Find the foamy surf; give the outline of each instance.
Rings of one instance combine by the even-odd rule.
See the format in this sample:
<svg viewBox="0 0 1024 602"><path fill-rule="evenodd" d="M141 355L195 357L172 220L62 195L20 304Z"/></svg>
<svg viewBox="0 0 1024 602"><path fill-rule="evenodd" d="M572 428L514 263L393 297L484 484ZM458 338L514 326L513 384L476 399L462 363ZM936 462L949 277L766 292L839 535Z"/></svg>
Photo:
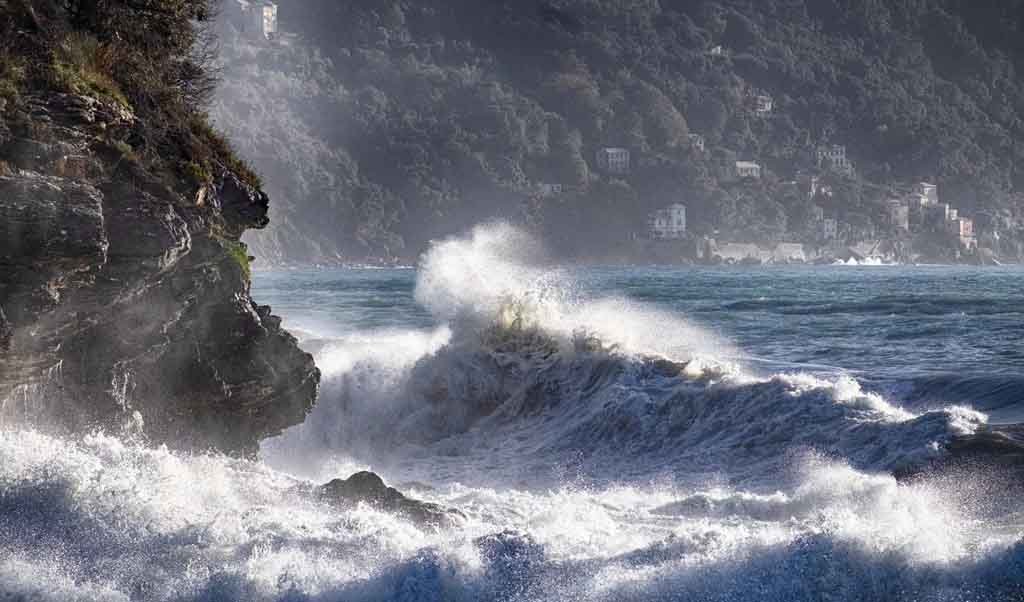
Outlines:
<svg viewBox="0 0 1024 602"><path fill-rule="evenodd" d="M830 454L864 470L901 471L939 459L953 438L972 434L986 425L986 415L954 406L914 413L866 390L851 376L824 377L801 373L762 374L743 365L740 352L728 341L674 313L619 297L594 297L584 294L566 270L543 263L544 254L527 235L507 225L478 226L469 236L439 242L423 257L414 296L441 324L435 330L363 333L323 347L317 359L325 374L321 401L305 424L264 445L264 457L275 466L289 458L344 453L411 480L544 485L561 478L558 467L570 462L577 474L598 482L677 475L699 480L711 475L737 483L777 482L790 452L810 450Z"/></svg>
<svg viewBox="0 0 1024 602"><path fill-rule="evenodd" d="M214 456L181 455L96 435L72 443L27 431L0 434L0 535L0 585L9 598L39 600L493 600L745 599L754 590L764 600L819 600L827 594L847 599L947 599L951 592L971 591L977 600L1007 600L1020 593L1022 549L1015 536L993 531L992 517L977 513L968 496L939 482L899 483L890 476L860 472L846 465L812 456L793 459L799 484L789 492L758 493L726 486L687 488L664 482L594 488L570 482L547 491L477 488L457 484L414 490L422 498L461 508L467 518L457 530L423 529L365 506L339 512L302 496L303 481L255 463Z"/></svg>
<svg viewBox="0 0 1024 602"><path fill-rule="evenodd" d="M0 593L16 600L218 601L625 600L962 600L995 601L1024 599L1024 512L996 467L974 466L938 473L926 468L949 457L959 443L988 433L988 416L960 402L912 408L850 375L752 368L734 343L676 311L580 286L570 271L547 264L528 235L495 224L435 245L420 267L414 299L434 323L361 327L341 323L318 329L325 316L305 317L303 340L324 372L321 400L304 423L263 444L259 461L177 453L101 433L68 440L21 428L0 431ZM316 484L370 468L412 497L460 510L463 518L445 529L423 526L365 504L339 510L308 494Z"/></svg>

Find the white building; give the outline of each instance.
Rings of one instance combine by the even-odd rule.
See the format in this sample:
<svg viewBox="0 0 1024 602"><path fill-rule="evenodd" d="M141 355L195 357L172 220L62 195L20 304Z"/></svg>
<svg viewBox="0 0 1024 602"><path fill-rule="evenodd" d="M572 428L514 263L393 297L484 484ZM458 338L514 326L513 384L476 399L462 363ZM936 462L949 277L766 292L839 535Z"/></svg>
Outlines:
<svg viewBox="0 0 1024 602"><path fill-rule="evenodd" d="M926 195L918 193L913 193L907 196L907 203L910 208L915 211L919 211L928 206L935 205L938 201L933 201Z"/></svg>
<svg viewBox="0 0 1024 602"><path fill-rule="evenodd" d="M725 56L726 53L724 47L720 45L716 45L709 50L709 55L717 57Z"/></svg>
<svg viewBox="0 0 1024 602"><path fill-rule="evenodd" d="M256 37L270 38L278 32L278 9L277 4L268 0L234 0L231 4L234 14L234 20L240 31L248 35Z"/></svg>
<svg viewBox="0 0 1024 602"><path fill-rule="evenodd" d="M629 172L630 168L631 155L629 150L622 148L609 147L599 150L596 157L599 168L607 172L615 174L624 174Z"/></svg>
<svg viewBox="0 0 1024 602"><path fill-rule="evenodd" d="M957 216L946 223L948 231L958 238L960 245L966 249L972 249L977 247L978 241L975 233L974 222L971 218Z"/></svg>
<svg viewBox="0 0 1024 602"><path fill-rule="evenodd" d="M762 174L762 166L756 162L744 161L737 161L735 164L735 168L737 177L744 179L748 178L753 179L760 179Z"/></svg>
<svg viewBox="0 0 1024 602"><path fill-rule="evenodd" d="M676 203L655 212L650 216L649 223L650 235L652 239L663 240L672 240L684 238L686 234L687 222L687 207L680 203Z"/></svg>
<svg viewBox="0 0 1024 602"><path fill-rule="evenodd" d="M704 152L706 148L706 142L704 136L699 134L691 133L687 135L692 147L700 152Z"/></svg>
<svg viewBox="0 0 1024 602"><path fill-rule="evenodd" d="M773 111L774 105L773 97L765 94L755 96L755 112L759 115L768 115Z"/></svg>
<svg viewBox="0 0 1024 602"><path fill-rule="evenodd" d="M933 204L938 203L939 199L937 189L937 185L925 182L920 182L914 186L913 192L927 198L927 202L924 204Z"/></svg>
<svg viewBox="0 0 1024 602"><path fill-rule="evenodd" d="M542 197L551 197L561 195L564 191L564 185L557 183L540 183L537 187L538 194Z"/></svg>
<svg viewBox="0 0 1024 602"><path fill-rule="evenodd" d="M842 145L833 145L828 147L822 147L817 150L817 159L819 168L828 169L837 173L850 176L853 172L853 164L847 157L846 147Z"/></svg>

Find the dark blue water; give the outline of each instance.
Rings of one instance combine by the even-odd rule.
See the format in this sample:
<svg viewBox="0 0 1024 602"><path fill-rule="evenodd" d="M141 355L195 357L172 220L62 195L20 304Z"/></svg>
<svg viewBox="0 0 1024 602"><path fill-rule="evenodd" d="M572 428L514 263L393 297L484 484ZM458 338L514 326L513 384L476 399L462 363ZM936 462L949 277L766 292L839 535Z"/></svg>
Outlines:
<svg viewBox="0 0 1024 602"><path fill-rule="evenodd" d="M1024 421L1020 408L1024 403L1024 267L873 267L831 266L827 267L717 268L579 268L570 270L577 294L594 297L623 296L673 312L733 342L744 364L762 372L801 371L827 375L852 374L868 389L886 393L911 408L921 409L959 403L990 412L992 423ZM417 271L340 269L256 273L254 296L288 318L291 326L327 334L387 328L427 328L436 323L428 311L413 299Z"/></svg>

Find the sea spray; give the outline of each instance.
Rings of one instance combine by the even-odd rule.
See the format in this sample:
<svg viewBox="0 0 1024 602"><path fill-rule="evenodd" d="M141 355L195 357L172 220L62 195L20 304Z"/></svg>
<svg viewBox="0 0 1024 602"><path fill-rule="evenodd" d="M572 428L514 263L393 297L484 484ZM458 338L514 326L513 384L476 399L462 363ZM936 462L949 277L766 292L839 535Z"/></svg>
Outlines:
<svg viewBox="0 0 1024 602"><path fill-rule="evenodd" d="M582 285L575 271L548 266L522 233L490 225L463 238L439 242L418 273L420 308L412 304L412 284L398 295L394 274L378 274L391 305L344 311L330 330L316 329L329 313L329 294L346 295L346 275L322 274L333 281L314 301L323 311L307 321L303 344L316 354L325 376L320 402L303 425L263 444L260 462L207 454L184 454L103 433L63 439L13 425L0 430L0 596L55 601L168 601L595 600L817 601L822 600L1024 600L1022 509L998 464L966 465L934 473L927 469L965 441L990 434L989 417L962 401L909 408L860 373L808 371L782 362L755 371L735 344L677 311ZM466 518L450 529L420 526L368 504L332 508L311 494L322 482L368 468L418 499L458 509ZM356 275L363 304L374 289ZM381 321L384 310L402 314Z"/></svg>
<svg viewBox="0 0 1024 602"><path fill-rule="evenodd" d="M0 592L47 601L372 600L557 600L742 599L753 590L765 600L875 599L930 600L969 590L978 601L1010 600L1019 593L1024 550L1013 532L1001 532L987 514L979 514L939 480L902 484L887 475L857 471L846 464L812 455L792 458L798 485L788 492L758 492L728 486L694 487L657 483L597 487L567 484L533 492L509 486L496 489L453 485L416 491L430 501L461 508L467 519L456 529L422 528L364 505L342 510L325 506L306 494L309 484L256 463L213 455L184 455L98 435L71 442L28 431L0 432Z"/></svg>
<svg viewBox="0 0 1024 602"><path fill-rule="evenodd" d="M404 480L542 484L556 477L564 458L577 458L575 470L590 479L649 478L672 473L695 483L713 474L741 483L776 482L786 453L796 448L833 454L864 470L903 470L937 459L954 437L971 434L985 424L985 415L950 408L917 414L901 409L848 376L825 378L803 373L758 374L742 366L734 346L678 315L631 300L583 294L569 273L534 260L543 255L527 235L503 223L477 227L468 236L439 241L424 257L416 284L415 299L434 314L440 325L435 330L363 332L322 346L317 359L325 372L321 401L306 423L265 444L263 457L274 466L316 467L304 458L345 457L345 462L388 469Z"/></svg>

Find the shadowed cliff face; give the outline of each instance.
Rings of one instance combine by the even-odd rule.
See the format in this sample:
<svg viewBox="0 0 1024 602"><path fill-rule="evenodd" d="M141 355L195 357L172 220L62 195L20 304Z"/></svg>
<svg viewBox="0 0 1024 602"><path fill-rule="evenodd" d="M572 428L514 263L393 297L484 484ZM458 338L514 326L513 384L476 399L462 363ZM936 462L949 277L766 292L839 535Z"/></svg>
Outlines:
<svg viewBox="0 0 1024 602"><path fill-rule="evenodd" d="M140 430L154 441L188 449L216 448L235 453L253 453L260 439L302 421L315 399L320 375L309 355L301 351L268 307L260 307L250 298L247 251L239 239L244 230L267 225L268 197L223 168L205 184L185 184L148 171L111 133L133 130L137 118L125 107L84 96L56 93L31 95L0 107L0 424L26 420L48 429Z"/></svg>

